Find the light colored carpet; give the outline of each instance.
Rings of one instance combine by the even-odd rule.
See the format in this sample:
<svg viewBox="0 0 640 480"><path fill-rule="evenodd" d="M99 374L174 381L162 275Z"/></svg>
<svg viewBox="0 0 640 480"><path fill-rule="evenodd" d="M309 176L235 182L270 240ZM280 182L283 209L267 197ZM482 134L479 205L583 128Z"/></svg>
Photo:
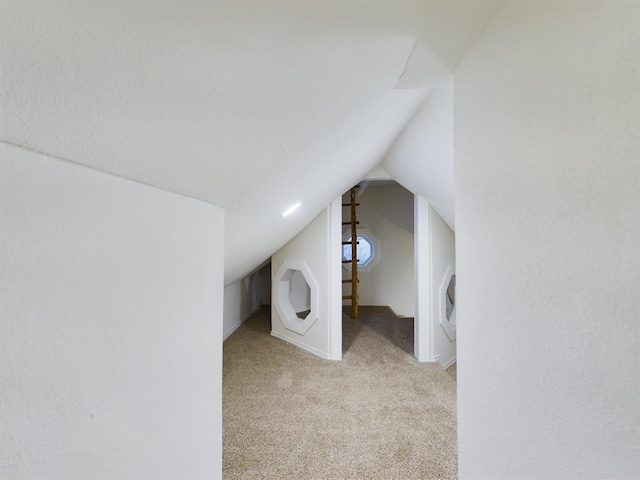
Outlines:
<svg viewBox="0 0 640 480"><path fill-rule="evenodd" d="M456 381L437 364L420 364L413 356L413 320L396 318L389 309L381 307L362 307L359 321L343 316L343 360L338 362L321 359L270 335L270 309L264 306L238 329L224 344L223 396L223 477L228 480L237 479L452 479L457 477Z"/></svg>
<svg viewBox="0 0 640 480"><path fill-rule="evenodd" d="M457 381L457 363L454 363L454 364L447 368L446 371L450 374L453 379Z"/></svg>

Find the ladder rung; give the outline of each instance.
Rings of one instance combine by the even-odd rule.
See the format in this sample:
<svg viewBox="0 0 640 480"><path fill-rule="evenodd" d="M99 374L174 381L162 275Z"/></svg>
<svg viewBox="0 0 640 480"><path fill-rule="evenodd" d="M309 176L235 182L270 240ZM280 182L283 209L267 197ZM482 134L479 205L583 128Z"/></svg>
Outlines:
<svg viewBox="0 0 640 480"><path fill-rule="evenodd" d="M342 206L350 206L353 204L349 203L343 203ZM360 204L358 203L356 203L355 206L360 206Z"/></svg>
<svg viewBox="0 0 640 480"><path fill-rule="evenodd" d="M352 299L352 296L350 295L348 296L342 296L343 301L345 299Z"/></svg>
<svg viewBox="0 0 640 480"><path fill-rule="evenodd" d="M353 283L353 279L343 279L342 282L343 284L352 283ZM357 281L359 284L359 279Z"/></svg>
<svg viewBox="0 0 640 480"><path fill-rule="evenodd" d="M350 241L346 241L342 242L342 245L350 245L353 243ZM355 243L358 244L360 243L356 241Z"/></svg>
<svg viewBox="0 0 640 480"><path fill-rule="evenodd" d="M354 222L342 222L342 225L350 225ZM359 224L359 221L356 221L355 224Z"/></svg>

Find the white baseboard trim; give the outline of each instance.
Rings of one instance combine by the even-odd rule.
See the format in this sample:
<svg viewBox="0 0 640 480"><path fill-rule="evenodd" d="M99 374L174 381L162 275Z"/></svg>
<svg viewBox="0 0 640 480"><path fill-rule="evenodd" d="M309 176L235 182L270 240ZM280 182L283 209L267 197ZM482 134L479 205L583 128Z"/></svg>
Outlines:
<svg viewBox="0 0 640 480"><path fill-rule="evenodd" d="M457 362L457 356L454 356L454 357L444 364L442 364L442 367L445 369L449 368L451 366L455 363Z"/></svg>
<svg viewBox="0 0 640 480"><path fill-rule="evenodd" d="M298 341L286 336L272 330L271 335L281 340L285 341L294 345L297 347L309 352L315 355L324 359L330 360L331 359L327 352L323 352L307 345L305 345Z"/></svg>
<svg viewBox="0 0 640 480"><path fill-rule="evenodd" d="M240 319L228 332L223 334L223 342L237 330L248 318L260 309L262 305L258 303L258 305L253 307L251 311L250 311L241 318Z"/></svg>

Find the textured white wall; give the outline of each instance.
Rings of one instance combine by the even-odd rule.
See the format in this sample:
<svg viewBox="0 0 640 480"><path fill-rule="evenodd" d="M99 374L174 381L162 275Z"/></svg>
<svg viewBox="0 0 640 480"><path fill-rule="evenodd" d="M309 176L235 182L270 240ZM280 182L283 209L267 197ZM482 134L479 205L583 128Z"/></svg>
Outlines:
<svg viewBox="0 0 640 480"><path fill-rule="evenodd" d="M258 271L224 288L223 332L223 339L227 338L253 313L261 306L262 286L262 279L261 272Z"/></svg>
<svg viewBox="0 0 640 480"><path fill-rule="evenodd" d="M272 256L272 273L276 274L285 260L305 262L317 285L318 291L318 318L303 336L285 328L272 301L272 335L279 337L324 358L332 357L331 350L330 331L332 290L330 285L331 269L330 251L331 231L330 225L332 208L328 207L324 210L300 233ZM335 238L335 242L340 243L339 238ZM340 261L333 258L334 262Z"/></svg>
<svg viewBox="0 0 640 480"><path fill-rule="evenodd" d="M369 230L379 241L379 261L369 270L359 270L358 276L360 280L358 288L360 305L381 305L391 307L397 315L410 317L414 316L414 261L413 214L413 194L399 185L374 186L371 184L358 199L360 205L357 209L358 227ZM343 295L349 295L351 290L350 284L343 287ZM349 211L346 207L343 212L345 222L350 220ZM343 278L351 278L351 274L343 268ZM350 301L345 301L345 305L350 305Z"/></svg>
<svg viewBox="0 0 640 480"><path fill-rule="evenodd" d="M414 276L415 280L414 345L414 355L420 362L433 361L433 346L431 341L431 299L430 232L430 218L431 209L427 200L419 195L414 195Z"/></svg>
<svg viewBox="0 0 640 480"><path fill-rule="evenodd" d="M0 478L110 479L173 478L211 479L221 477L221 355L223 268L223 211L210 205L0 143L0 220L2 227L0 258L0 308L1 324L0 347L1 395Z"/></svg>
<svg viewBox="0 0 640 480"><path fill-rule="evenodd" d="M375 167L426 96L425 89L394 89L400 77L417 73L420 87L431 85L443 72L423 68L425 58L446 64L446 70L453 69L505 0L407 1L353 2L285 2L175 1L135 1L104 2L2 1L0 20L0 139L211 203L225 209L225 286L245 278L296 234L330 202ZM303 204L295 221L284 224L278 221L283 210L299 200ZM418 39L422 55L412 49Z"/></svg>
<svg viewBox="0 0 640 480"><path fill-rule="evenodd" d="M262 177L258 183L241 186L242 198L225 210L225 232L227 241L225 251L225 284L232 283L254 269L291 239L319 214L330 202L363 178L367 173L373 169L405 125L406 120L420 103L424 95L424 90L393 90L364 113L350 115L343 127L338 129L315 149L301 151L280 168L274 169ZM281 215L287 208L300 201L302 206L292 215L282 219ZM255 241L256 232L259 232L260 242Z"/></svg>
<svg viewBox="0 0 640 480"><path fill-rule="evenodd" d="M448 86L432 90L401 134L387 153L381 166L387 172L399 183L412 192L425 197L452 229L454 228L454 168L453 135L454 101L453 86Z"/></svg>
<svg viewBox="0 0 640 480"><path fill-rule="evenodd" d="M640 478L639 404L640 392L639 230L640 84L638 61L640 57L640 4L635 1L587 2L524 1L510 2L456 70L456 220L458 300L458 372L459 472L462 479L541 479Z"/></svg>
<svg viewBox="0 0 640 480"><path fill-rule="evenodd" d="M414 354L419 361L426 362L437 362L446 367L453 363L456 358L457 341L451 341L440 324L440 293L441 285L447 270L451 266L455 267L455 237L453 232L426 199L416 194L414 201L415 215L415 309Z"/></svg>

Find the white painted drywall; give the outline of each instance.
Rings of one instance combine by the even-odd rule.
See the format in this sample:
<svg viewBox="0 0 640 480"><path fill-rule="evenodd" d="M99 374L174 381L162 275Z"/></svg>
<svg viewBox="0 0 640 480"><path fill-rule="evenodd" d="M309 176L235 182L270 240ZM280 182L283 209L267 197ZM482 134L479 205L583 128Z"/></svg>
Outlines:
<svg viewBox="0 0 640 480"><path fill-rule="evenodd" d="M415 305L414 324L414 355L419 362L431 362L436 361L432 330L433 330L432 315L431 258L431 236L430 232L431 224L430 216L433 211L428 201L420 195L414 195L414 253L415 257L414 264Z"/></svg>
<svg viewBox="0 0 640 480"><path fill-rule="evenodd" d="M227 338L253 313L261 306L262 288L262 279L261 272L257 271L247 277L224 288L223 332L223 339Z"/></svg>
<svg viewBox="0 0 640 480"><path fill-rule="evenodd" d="M444 281L448 286L448 279L447 272L455 271L455 236L453 232L431 205L431 211L429 217L431 272L431 316L433 341L433 353L439 363L445 368L456 362L456 341L449 338L441 324L442 310L442 299L441 290Z"/></svg>
<svg viewBox="0 0 640 480"><path fill-rule="evenodd" d="M442 283L449 269L455 270L455 235L436 211L424 197L416 195L414 200L415 210L415 302L414 355L420 362L437 362L446 368L456 361L456 341L449 338L440 324L441 304L441 289Z"/></svg>
<svg viewBox="0 0 640 480"><path fill-rule="evenodd" d="M258 183L242 186L242 197L225 211L225 229L227 242L225 252L225 283L229 284L244 276L289 241L320 213L330 202L363 178L365 174L373 169L393 142L424 97L425 92L420 90L399 90L389 92L370 109L341 120L341 127L335 131L316 148L301 151L280 168L274 169L262 177ZM302 206L284 219L282 213L300 201ZM259 232L260 241L256 242L256 232Z"/></svg>
<svg viewBox="0 0 640 480"><path fill-rule="evenodd" d="M223 271L223 211L211 205L0 143L0 221L1 225L0 274L0 353L1 391L0 478L126 479L221 478L221 355Z"/></svg>
<svg viewBox="0 0 640 480"><path fill-rule="evenodd" d="M399 183L410 191L427 199L433 207L452 229L454 228L454 198L453 194L454 176L453 153L453 103L454 99L452 83L450 86L433 89L401 134L387 153L381 166L387 172Z"/></svg>
<svg viewBox="0 0 640 480"><path fill-rule="evenodd" d="M329 266L328 285L329 297L328 301L329 307L329 328L328 332L329 352L329 358L332 360L341 360L343 355L342 340L342 323L343 319L342 296L342 247L341 242L342 236L342 197L338 196L333 200L329 206L328 225L328 250Z"/></svg>
<svg viewBox="0 0 640 480"><path fill-rule="evenodd" d="M458 309L458 372L459 472L461 479L628 479L640 477L640 429L639 416L640 380L640 251L639 184L640 132L640 4L636 1L579 2L520 1L510 2L456 70L456 218Z"/></svg>
<svg viewBox="0 0 640 480"><path fill-rule="evenodd" d="M227 255L225 259L225 282L227 286L247 276L310 222L325 206L376 165L424 98L425 90L392 90L400 78L412 77L411 86L432 86L431 76L442 77L440 69L424 68L425 58L453 70L504 0L334 2L244 2L196 1L55 2L3 0L0 17L0 139L215 204L226 209ZM281 212L297 201L304 203L297 222L286 226L276 223Z"/></svg>
<svg viewBox="0 0 640 480"><path fill-rule="evenodd" d="M378 240L379 247L375 254L378 258L376 263L369 270L358 270L359 283L358 290L360 305L379 305L391 307L398 316L413 317L415 300L414 295L414 239L413 194L396 183L377 186L373 181L358 198L357 217L359 223L358 227L369 230ZM343 221L350 221L350 211L346 207L343 212ZM343 287L343 295L350 295L351 291L350 283ZM351 273L343 268L343 278L347 279L351 278ZM345 305L350 304L350 300L346 300ZM346 226L344 232L351 228Z"/></svg>
<svg viewBox="0 0 640 480"><path fill-rule="evenodd" d="M263 175L308 148L316 151L332 132L342 129L341 120L362 111L388 93L401 76L419 34L429 38L424 47L436 46L435 54L452 69L495 13L496 2L457 1L435 6L433 1L404 2L401 9L393 2L354 3L348 2L181 2L62 2L4 1L0 24L2 43L3 85L0 104L7 106L1 127L4 139L204 200L226 207L243 195L242 186L260 181ZM68 130L77 133L69 139Z"/></svg>
<svg viewBox="0 0 640 480"><path fill-rule="evenodd" d="M281 267L285 261L304 262L307 266L318 288L318 318L303 335L286 329L275 307L272 300L272 335L294 344L324 358L331 358L330 331L331 293L330 282L331 261L329 256L331 233L330 225L332 209L328 206L300 233L272 256L272 270L275 274Z"/></svg>

